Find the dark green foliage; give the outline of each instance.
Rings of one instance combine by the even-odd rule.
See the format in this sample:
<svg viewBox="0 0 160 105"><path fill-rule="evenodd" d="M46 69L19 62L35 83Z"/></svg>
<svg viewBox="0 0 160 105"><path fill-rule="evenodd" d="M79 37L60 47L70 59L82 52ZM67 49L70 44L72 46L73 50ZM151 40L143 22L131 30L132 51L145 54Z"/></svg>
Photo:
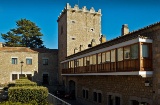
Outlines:
<svg viewBox="0 0 160 105"><path fill-rule="evenodd" d="M0 105L37 105L39 104L34 101L29 102L31 103L25 103L17 102L13 102L15 103L8 101L4 102L0 102ZM46 105L48 105L47 103ZM45 105L45 104L44 103L44 105Z"/></svg>
<svg viewBox="0 0 160 105"><path fill-rule="evenodd" d="M26 78L23 77L23 79L20 79L16 80L15 86L19 87L22 86L37 86L37 83L36 82L32 82Z"/></svg>
<svg viewBox="0 0 160 105"><path fill-rule="evenodd" d="M41 105L43 105L47 104L48 89L45 87L33 86L35 87L31 86L33 87L22 86L24 87L10 87L8 93L9 97L9 101L11 102L15 102L28 103L32 102L33 104L33 102L37 103Z"/></svg>
<svg viewBox="0 0 160 105"><path fill-rule="evenodd" d="M9 82L8 87L14 87L15 85L15 83L10 83Z"/></svg>
<svg viewBox="0 0 160 105"><path fill-rule="evenodd" d="M23 47L38 48L44 48L43 42L41 38L44 35L40 32L40 28L37 27L39 26L35 26L37 25L29 20L23 19L20 20L16 22L17 27L15 29L11 29L10 31L5 34L1 34L2 38L6 41L6 45L5 43L6 46L15 47Z"/></svg>
<svg viewBox="0 0 160 105"><path fill-rule="evenodd" d="M26 77L20 77L20 79L29 79Z"/></svg>
<svg viewBox="0 0 160 105"><path fill-rule="evenodd" d="M15 87L10 87L8 93L9 98L9 102L16 103L18 103L16 104L19 105L26 105L24 104L29 105L47 105L48 89L46 87L38 86L37 87L37 83L33 82L32 82L29 80L25 78L21 79L17 79L15 83ZM21 102L19 103L16 102Z"/></svg>
<svg viewBox="0 0 160 105"><path fill-rule="evenodd" d="M37 86L37 83L33 82L22 82L18 83L15 83L15 86L19 87L22 86Z"/></svg>

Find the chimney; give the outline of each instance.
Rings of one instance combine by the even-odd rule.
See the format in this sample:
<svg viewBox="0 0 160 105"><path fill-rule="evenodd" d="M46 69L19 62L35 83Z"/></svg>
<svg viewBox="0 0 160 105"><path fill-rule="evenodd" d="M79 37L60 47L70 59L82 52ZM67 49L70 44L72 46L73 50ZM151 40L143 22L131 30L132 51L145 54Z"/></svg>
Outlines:
<svg viewBox="0 0 160 105"><path fill-rule="evenodd" d="M122 24L121 34L122 36L128 34L129 32L128 24L124 24L123 26Z"/></svg>
<svg viewBox="0 0 160 105"><path fill-rule="evenodd" d="M83 49L83 45L80 45L79 50L80 51L84 50Z"/></svg>
<svg viewBox="0 0 160 105"><path fill-rule="evenodd" d="M78 52L77 46L74 50L74 54Z"/></svg>
<svg viewBox="0 0 160 105"><path fill-rule="evenodd" d="M102 36L101 34L100 43L102 43L106 42L106 38L103 34Z"/></svg>
<svg viewBox="0 0 160 105"><path fill-rule="evenodd" d="M96 44L95 39L92 39L91 43L91 47L96 46Z"/></svg>

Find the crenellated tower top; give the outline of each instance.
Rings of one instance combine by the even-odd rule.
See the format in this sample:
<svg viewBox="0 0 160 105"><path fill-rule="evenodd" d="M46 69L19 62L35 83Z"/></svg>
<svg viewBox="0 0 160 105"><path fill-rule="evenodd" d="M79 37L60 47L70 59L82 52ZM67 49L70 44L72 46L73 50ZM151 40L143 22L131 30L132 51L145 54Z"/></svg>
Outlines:
<svg viewBox="0 0 160 105"><path fill-rule="evenodd" d="M58 17L58 20L56 21L60 21L59 20L62 16L65 12L66 14L66 11L79 12L90 13L96 15L103 15L101 13L101 9L100 9L96 12L94 8L92 6L90 10L87 9L86 6L82 7L82 9L80 9L78 5L76 5L72 8L70 4L68 3L67 2L66 6L62 11Z"/></svg>

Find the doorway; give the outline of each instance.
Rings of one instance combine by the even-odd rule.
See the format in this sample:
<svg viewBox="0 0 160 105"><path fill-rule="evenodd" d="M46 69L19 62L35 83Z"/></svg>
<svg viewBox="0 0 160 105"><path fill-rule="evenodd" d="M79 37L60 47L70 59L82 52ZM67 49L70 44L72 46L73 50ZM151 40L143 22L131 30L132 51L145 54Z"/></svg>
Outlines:
<svg viewBox="0 0 160 105"><path fill-rule="evenodd" d="M72 80L70 80L69 83L69 92L70 98L75 99L76 98L75 95L76 97L75 92L75 82Z"/></svg>
<svg viewBox="0 0 160 105"><path fill-rule="evenodd" d="M43 84L49 85L47 84L49 84L48 78L48 74L43 74Z"/></svg>

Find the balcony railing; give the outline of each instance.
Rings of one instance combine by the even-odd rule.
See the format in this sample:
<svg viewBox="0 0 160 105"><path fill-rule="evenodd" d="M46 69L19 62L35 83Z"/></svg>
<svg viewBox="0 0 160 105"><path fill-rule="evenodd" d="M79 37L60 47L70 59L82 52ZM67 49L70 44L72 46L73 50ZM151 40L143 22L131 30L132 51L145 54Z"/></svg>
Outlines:
<svg viewBox="0 0 160 105"><path fill-rule="evenodd" d="M57 97L50 93L48 95L48 105L72 105L63 100Z"/></svg>
<svg viewBox="0 0 160 105"><path fill-rule="evenodd" d="M85 66L70 68L66 69L62 69L62 74L73 74L88 73L101 73L116 72L123 72L138 71L152 71L152 63L151 59L140 59L142 60L136 59L128 59L130 60L126 60L115 62L109 62L98 64Z"/></svg>

